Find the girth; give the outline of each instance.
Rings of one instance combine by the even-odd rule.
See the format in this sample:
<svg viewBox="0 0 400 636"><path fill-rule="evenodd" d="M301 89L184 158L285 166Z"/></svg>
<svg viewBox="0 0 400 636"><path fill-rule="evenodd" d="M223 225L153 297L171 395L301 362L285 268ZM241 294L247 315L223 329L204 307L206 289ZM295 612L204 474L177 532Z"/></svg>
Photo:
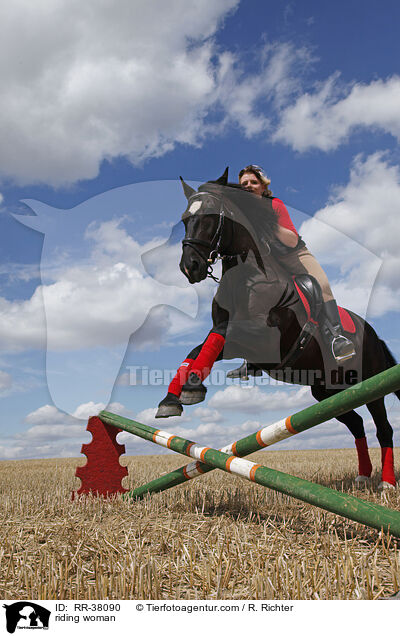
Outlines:
<svg viewBox="0 0 400 636"><path fill-rule="evenodd" d="M294 363L302 353L309 343L314 334L318 328L318 321L323 305L323 300L321 288L317 280L312 276L308 274L302 274L294 277L293 279L298 291L300 297L304 304L302 296L303 295L308 304L308 308L305 306L307 314L307 320L302 329L298 337L282 360L277 366L273 367L273 370L278 370Z"/></svg>

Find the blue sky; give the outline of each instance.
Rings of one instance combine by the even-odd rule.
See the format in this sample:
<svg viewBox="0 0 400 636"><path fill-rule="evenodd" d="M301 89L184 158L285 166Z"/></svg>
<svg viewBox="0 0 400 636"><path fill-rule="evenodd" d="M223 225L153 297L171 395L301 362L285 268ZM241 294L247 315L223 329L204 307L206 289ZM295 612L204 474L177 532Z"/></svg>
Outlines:
<svg viewBox="0 0 400 636"><path fill-rule="evenodd" d="M84 419L110 401L114 410L152 424L155 408L165 392L165 384L131 385L135 367L162 371L162 382L208 331L210 302L216 286L210 281L191 287L178 270L179 245L165 245L186 204L177 178L181 175L193 185L218 177L229 164L233 179L246 163L262 164L272 180L272 191L287 204L297 227L327 272L339 303L365 316L399 359L400 343L397 333L399 305L400 88L398 28L400 9L398 2L299 2L277 3L248 0L137 2L75 2L41 0L31 5L19 0L0 8L1 83L0 144L0 341L1 459L78 456L81 443L88 440ZM160 421L162 426L197 441L221 446L314 402L307 388L263 382L254 388L222 383L225 372L235 364L222 362L204 404L187 409L181 418ZM351 448L354 442L344 426L332 421L283 444L279 448ZM155 453L157 448L125 436L128 453ZM400 412L394 397L386 399L397 445ZM369 445L377 446L373 425L366 411ZM143 266L144 255L152 259L153 277Z"/></svg>

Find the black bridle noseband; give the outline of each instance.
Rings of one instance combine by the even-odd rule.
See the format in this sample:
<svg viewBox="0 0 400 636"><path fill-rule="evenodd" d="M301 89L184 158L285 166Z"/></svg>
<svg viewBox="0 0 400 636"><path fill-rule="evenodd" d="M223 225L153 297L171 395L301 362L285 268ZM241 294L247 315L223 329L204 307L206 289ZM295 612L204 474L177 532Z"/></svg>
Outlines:
<svg viewBox="0 0 400 636"><path fill-rule="evenodd" d="M195 194L196 200L201 194L205 194L219 202L219 214L218 225L211 241L207 241L190 237L183 239L182 243L183 247L189 246L204 260L207 265L207 276L219 283L220 281L213 274L213 266L217 260L225 258L225 255L221 254L222 231L223 233L225 215L222 201L208 192ZM200 246L208 248L210 250L207 258L196 246ZM190 209L190 198L189 200L188 209Z"/></svg>

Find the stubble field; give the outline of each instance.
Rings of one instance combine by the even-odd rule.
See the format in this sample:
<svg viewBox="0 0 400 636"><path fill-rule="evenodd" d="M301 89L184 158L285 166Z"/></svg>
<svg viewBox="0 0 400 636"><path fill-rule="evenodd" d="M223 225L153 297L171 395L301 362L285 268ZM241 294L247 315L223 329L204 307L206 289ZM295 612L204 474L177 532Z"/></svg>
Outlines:
<svg viewBox="0 0 400 636"><path fill-rule="evenodd" d="M0 595L2 599L170 599L373 599L391 596L400 589L400 541L389 536L220 471L214 471L181 486L137 502L118 496L115 500L88 497L71 502L71 491L81 486L75 475L75 467L84 463L83 459L0 461L1 512L0 517ZM249 459L289 473L400 510L400 490L378 493L379 473L374 473L371 489L356 491L353 484L356 473L356 452L347 449L319 451L264 451L252 454ZM121 457L121 463L128 466L129 476L124 482L125 487L133 488L185 463L184 457L172 455ZM371 449L373 467L380 467L380 449Z"/></svg>

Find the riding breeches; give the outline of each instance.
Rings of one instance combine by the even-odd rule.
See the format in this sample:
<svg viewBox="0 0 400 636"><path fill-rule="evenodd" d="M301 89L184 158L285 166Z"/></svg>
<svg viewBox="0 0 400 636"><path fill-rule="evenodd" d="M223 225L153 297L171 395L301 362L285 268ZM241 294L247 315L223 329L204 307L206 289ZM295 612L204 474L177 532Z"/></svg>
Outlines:
<svg viewBox="0 0 400 636"><path fill-rule="evenodd" d="M280 265L293 275L302 274L310 274L317 280L321 288L324 302L327 302L334 299L332 291L326 274L316 259L306 247L301 247L297 250L295 250L291 253L280 256L276 255Z"/></svg>

